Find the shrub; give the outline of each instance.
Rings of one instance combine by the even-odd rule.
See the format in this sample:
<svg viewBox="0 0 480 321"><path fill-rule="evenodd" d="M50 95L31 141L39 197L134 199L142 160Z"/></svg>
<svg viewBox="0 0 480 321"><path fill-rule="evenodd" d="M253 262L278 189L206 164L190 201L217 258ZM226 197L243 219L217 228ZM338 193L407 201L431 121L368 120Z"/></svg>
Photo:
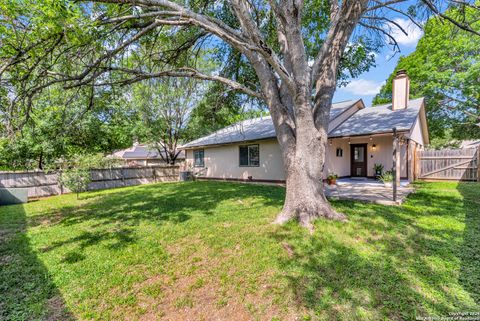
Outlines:
<svg viewBox="0 0 480 321"><path fill-rule="evenodd" d="M86 191L91 180L90 170L86 168L72 168L63 171L60 178L61 183L73 192L77 194L77 200L79 197L79 193Z"/></svg>
<svg viewBox="0 0 480 321"><path fill-rule="evenodd" d="M336 173L332 172L331 171L327 177L328 180L334 180L338 178L338 175Z"/></svg>
<svg viewBox="0 0 480 321"><path fill-rule="evenodd" d="M380 176L380 180L384 183L388 182L392 182L393 180L393 175L392 171L387 171L385 172Z"/></svg>

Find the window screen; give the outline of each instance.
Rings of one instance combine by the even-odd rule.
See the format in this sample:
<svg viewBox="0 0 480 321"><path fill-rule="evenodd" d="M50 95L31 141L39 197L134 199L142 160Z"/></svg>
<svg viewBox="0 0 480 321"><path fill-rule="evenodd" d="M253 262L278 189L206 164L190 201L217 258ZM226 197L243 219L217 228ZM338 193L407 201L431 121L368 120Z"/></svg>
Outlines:
<svg viewBox="0 0 480 321"><path fill-rule="evenodd" d="M197 167L204 167L204 150L195 150L194 153L194 166Z"/></svg>
<svg viewBox="0 0 480 321"><path fill-rule="evenodd" d="M245 145L239 147L239 162L240 166L252 166L254 167L259 166L259 145Z"/></svg>

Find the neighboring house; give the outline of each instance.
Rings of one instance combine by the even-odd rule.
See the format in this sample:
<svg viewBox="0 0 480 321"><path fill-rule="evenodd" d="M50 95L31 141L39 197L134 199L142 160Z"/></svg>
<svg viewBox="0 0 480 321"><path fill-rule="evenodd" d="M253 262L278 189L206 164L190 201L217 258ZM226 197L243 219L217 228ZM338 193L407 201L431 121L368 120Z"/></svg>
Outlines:
<svg viewBox="0 0 480 321"><path fill-rule="evenodd" d="M341 177L371 177L375 175L373 167L376 163L382 164L386 170L391 170L393 162L393 128L396 127L400 143L396 156L398 167L402 178L413 179L414 172L415 151L422 149L429 141L423 98L409 100L409 78L405 72L399 72L393 82L393 104L365 108L363 100L333 103L330 114L329 135L324 176L332 171ZM186 152L186 167L192 167L199 177L210 179L269 181L285 181L285 176L283 163L272 120L267 116L240 122L188 143L180 147Z"/></svg>
<svg viewBox="0 0 480 321"><path fill-rule="evenodd" d="M480 140L465 140L460 142L460 148L462 149L479 148L480 146Z"/></svg>
<svg viewBox="0 0 480 321"><path fill-rule="evenodd" d="M132 147L122 150L115 152L107 157L123 160L125 166L132 167L144 166L165 165L166 163L157 150L145 144L134 143ZM184 151L180 151L175 163L182 163L185 159L185 155Z"/></svg>

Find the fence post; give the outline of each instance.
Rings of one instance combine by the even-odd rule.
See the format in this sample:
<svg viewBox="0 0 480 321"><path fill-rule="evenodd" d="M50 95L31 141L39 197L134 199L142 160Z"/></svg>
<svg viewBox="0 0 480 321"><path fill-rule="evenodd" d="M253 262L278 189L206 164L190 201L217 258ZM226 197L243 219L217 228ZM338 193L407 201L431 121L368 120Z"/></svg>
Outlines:
<svg viewBox="0 0 480 321"><path fill-rule="evenodd" d="M61 196L64 192L64 189L62 181L62 170L58 170L57 173L57 183L59 184L60 194Z"/></svg>
<svg viewBox="0 0 480 321"><path fill-rule="evenodd" d="M480 144L477 148L477 182L480 182Z"/></svg>

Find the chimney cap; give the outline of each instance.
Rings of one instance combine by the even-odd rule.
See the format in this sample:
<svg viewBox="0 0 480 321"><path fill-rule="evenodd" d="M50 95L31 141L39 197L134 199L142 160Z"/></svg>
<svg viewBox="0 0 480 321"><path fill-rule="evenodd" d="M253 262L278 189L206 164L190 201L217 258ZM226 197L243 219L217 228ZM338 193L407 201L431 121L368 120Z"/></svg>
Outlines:
<svg viewBox="0 0 480 321"><path fill-rule="evenodd" d="M407 71L405 69L401 69L397 71L396 76L408 76L407 73Z"/></svg>

